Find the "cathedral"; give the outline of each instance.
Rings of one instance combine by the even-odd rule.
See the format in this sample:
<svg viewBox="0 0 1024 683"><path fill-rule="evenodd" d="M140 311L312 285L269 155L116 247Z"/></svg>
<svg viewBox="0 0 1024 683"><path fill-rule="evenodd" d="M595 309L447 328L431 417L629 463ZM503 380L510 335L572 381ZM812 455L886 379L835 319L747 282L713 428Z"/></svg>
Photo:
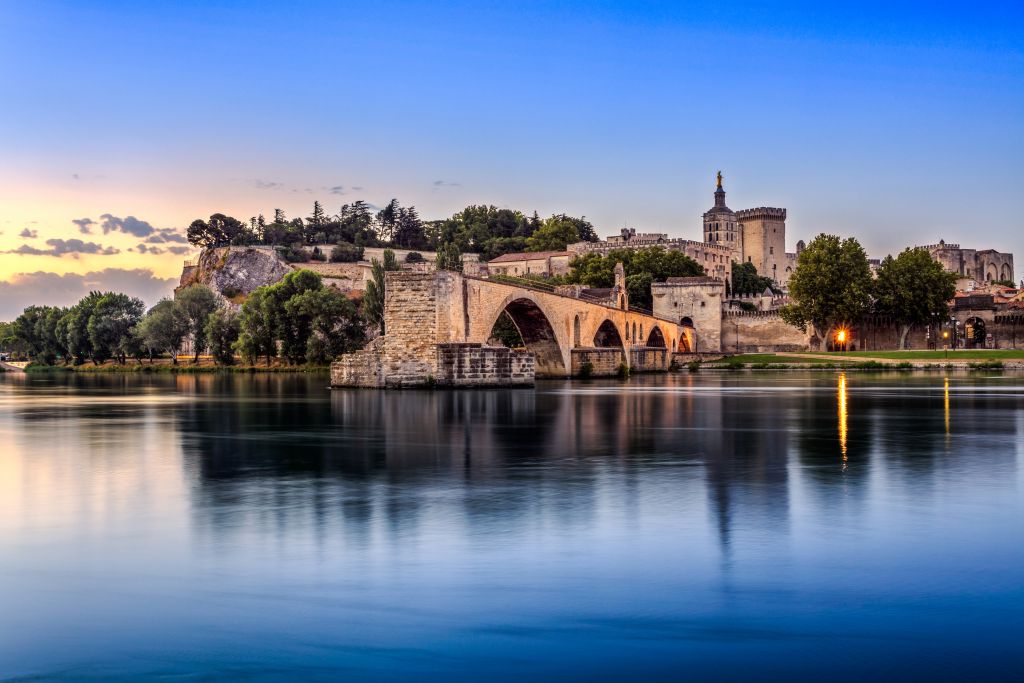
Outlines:
<svg viewBox="0 0 1024 683"><path fill-rule="evenodd" d="M732 261L752 264L760 275L769 277L781 286L785 286L795 267L797 255L804 245L802 241L798 243L796 253L786 253L786 220L787 212L785 208L761 207L742 210L735 212L727 206L722 174L718 172L716 189L714 193L714 206L703 215L703 243L728 247Z"/></svg>

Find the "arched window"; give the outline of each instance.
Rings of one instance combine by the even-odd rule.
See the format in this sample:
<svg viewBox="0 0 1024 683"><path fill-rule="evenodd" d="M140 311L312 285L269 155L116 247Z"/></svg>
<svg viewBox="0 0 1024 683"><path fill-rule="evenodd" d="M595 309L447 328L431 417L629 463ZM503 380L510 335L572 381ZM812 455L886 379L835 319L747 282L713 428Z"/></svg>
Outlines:
<svg viewBox="0 0 1024 683"><path fill-rule="evenodd" d="M580 320L578 315L576 315L574 321L574 332L573 343L574 347L580 346L580 338L581 334L580 325Z"/></svg>

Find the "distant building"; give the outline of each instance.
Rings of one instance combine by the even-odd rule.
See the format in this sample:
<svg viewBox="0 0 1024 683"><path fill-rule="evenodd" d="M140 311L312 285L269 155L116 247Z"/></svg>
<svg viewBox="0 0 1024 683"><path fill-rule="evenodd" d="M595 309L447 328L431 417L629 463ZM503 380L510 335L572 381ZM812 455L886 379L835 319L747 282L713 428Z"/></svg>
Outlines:
<svg viewBox="0 0 1024 683"><path fill-rule="evenodd" d="M969 278L981 283L997 281L1014 282L1014 272L1013 255L989 249L985 250L965 249L958 244L947 244L941 239L938 244L928 245L924 247L931 254L932 258L943 265L947 271L955 273L964 278Z"/></svg>
<svg viewBox="0 0 1024 683"><path fill-rule="evenodd" d="M514 276L531 275L561 275L569 272L569 262L573 254L568 251L550 251L546 252L529 252L505 254L488 262L488 273Z"/></svg>
<svg viewBox="0 0 1024 683"><path fill-rule="evenodd" d="M594 252L605 254L614 249L660 246L667 249L681 251L704 267L706 275L724 282L731 280L731 265L733 261L753 263L759 274L770 278L781 286L785 286L795 267L797 255L803 248L803 242L797 243L797 253L787 253L785 249L787 209L783 208L761 207L734 212L726 204L721 173L718 173L713 207L703 214L703 241L670 238L665 233L637 233L635 229L623 229L619 234L598 242L582 242L569 245L568 250L575 254Z"/></svg>

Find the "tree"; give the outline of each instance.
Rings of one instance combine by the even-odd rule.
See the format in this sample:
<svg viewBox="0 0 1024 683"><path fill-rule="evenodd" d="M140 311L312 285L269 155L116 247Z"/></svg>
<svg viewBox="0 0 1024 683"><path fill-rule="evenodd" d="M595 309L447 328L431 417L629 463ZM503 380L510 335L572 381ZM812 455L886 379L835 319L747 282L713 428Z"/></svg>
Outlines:
<svg viewBox="0 0 1024 683"><path fill-rule="evenodd" d="M76 364L82 364L87 360L91 360L97 365L106 358L102 357L103 350L98 354L92 342L88 326L95 308L99 301L104 295L99 292L93 291L68 310L58 323L58 328L62 344Z"/></svg>
<svg viewBox="0 0 1024 683"><path fill-rule="evenodd" d="M737 295L758 295L768 290L775 291L772 279L758 274L755 266L751 262L739 263L733 261L731 272L731 285L729 293Z"/></svg>
<svg viewBox="0 0 1024 683"><path fill-rule="evenodd" d="M599 288L605 288L615 286L614 270L617 263L622 262L627 278L626 282L631 304L643 308L650 308L653 302L650 287L651 282L663 282L669 277L688 277L704 275L704 268L682 252L655 246L642 249L616 249L603 256L595 252L586 253L573 259L570 263L570 271L565 277L565 282Z"/></svg>
<svg viewBox="0 0 1024 683"><path fill-rule="evenodd" d="M276 356L276 339L274 331L274 317L272 307L267 305L267 287L260 287L255 290L247 297L239 315L239 325L240 333L234 347L249 363L253 363L261 356L265 356L267 367L271 362L271 358Z"/></svg>
<svg viewBox="0 0 1024 683"><path fill-rule="evenodd" d="M189 331L189 323L174 300L164 299L159 302L149 311L138 325L137 332L144 346L152 352L154 350L167 353L171 356L173 364L177 365L177 356L180 348Z"/></svg>
<svg viewBox="0 0 1024 683"><path fill-rule="evenodd" d="M90 342L94 350L94 359L104 360L114 356L123 366L127 356L132 354L134 340L132 331L142 318L145 304L139 299L127 296L125 293L104 293L96 303L90 316L87 326Z"/></svg>
<svg viewBox="0 0 1024 683"><path fill-rule="evenodd" d="M66 309L47 306L28 306L9 327L7 333L10 338L7 345L16 347L32 360L38 363L50 365L54 363L58 357L66 357L67 353L59 333L59 322L67 313Z"/></svg>
<svg viewBox="0 0 1024 683"><path fill-rule="evenodd" d="M396 220L393 241L395 246L408 249L421 249L427 246L426 238L423 224L419 217L415 207L399 208Z"/></svg>
<svg viewBox="0 0 1024 683"><path fill-rule="evenodd" d="M220 306L220 301L215 293L207 286L200 284L193 284L178 292L175 297L175 301L182 315L188 324L193 343L193 363L198 363L200 353L206 349L205 327L209 315Z"/></svg>
<svg viewBox="0 0 1024 683"><path fill-rule="evenodd" d="M220 246L249 244L262 236L253 235L246 223L220 213L215 213L209 217L209 222L198 219L192 222L187 230L187 239L191 244L204 248Z"/></svg>
<svg viewBox="0 0 1024 683"><path fill-rule="evenodd" d="M285 309L294 322L302 321L303 327L308 330L304 346L304 357L307 363L324 364L329 362L339 355L357 349L363 340L364 334L356 306L344 294L332 287L323 286L317 289L310 289L293 296L286 302Z"/></svg>
<svg viewBox="0 0 1024 683"><path fill-rule="evenodd" d="M383 262L373 259L371 269L372 279L367 283L362 302L363 314L368 326L379 329L380 333L384 333L385 274L385 272L401 270L393 251L386 249L383 253Z"/></svg>
<svg viewBox="0 0 1024 683"><path fill-rule="evenodd" d="M526 250L531 252L552 251L564 251L569 244L581 241L579 231L575 223L564 216L553 216L544 221L541 227L533 235L526 239Z"/></svg>
<svg viewBox="0 0 1024 683"><path fill-rule="evenodd" d="M380 238L389 243L394 239L395 229L398 218L400 207L397 200L393 198L376 216Z"/></svg>
<svg viewBox="0 0 1024 683"><path fill-rule="evenodd" d="M798 256L797 265L789 281L789 290L793 303L783 308L779 313L785 321L805 331L809 328L819 341L820 348L824 349L834 328L855 323L870 309L872 302L871 294L873 286L870 268L864 250L855 238L842 239L838 236L820 234Z"/></svg>
<svg viewBox="0 0 1024 683"><path fill-rule="evenodd" d="M335 263L340 262L357 262L363 259L364 252L364 248L360 246L356 246L347 242L339 242L332 250L330 256L330 261Z"/></svg>
<svg viewBox="0 0 1024 683"><path fill-rule="evenodd" d="M234 365L234 346L240 334L240 316L234 311L228 307L221 307L209 313L204 329L204 334L215 362L221 365Z"/></svg>
<svg viewBox="0 0 1024 683"><path fill-rule="evenodd" d="M459 248L453 243L447 243L439 246L436 253L435 260L435 266L437 270L445 270L461 272L463 268L463 261Z"/></svg>
<svg viewBox="0 0 1024 683"><path fill-rule="evenodd" d="M569 244L584 241L597 241L597 236L591 223L584 218L575 218L560 213L544 220L540 227L526 240L527 251L564 251Z"/></svg>
<svg viewBox="0 0 1024 683"><path fill-rule="evenodd" d="M907 248L894 259L890 254L881 262L874 285L875 307L877 312L892 317L899 328L899 348L904 350L909 332L916 325L926 325L944 317L948 310L948 302L955 296L957 274L946 272L942 265L932 258L925 248Z"/></svg>

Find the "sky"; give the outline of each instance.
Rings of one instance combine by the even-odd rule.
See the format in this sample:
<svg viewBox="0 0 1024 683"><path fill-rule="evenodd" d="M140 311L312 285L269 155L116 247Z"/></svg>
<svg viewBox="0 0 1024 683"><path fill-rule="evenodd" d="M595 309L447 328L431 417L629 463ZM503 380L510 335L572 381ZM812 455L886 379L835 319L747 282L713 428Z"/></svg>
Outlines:
<svg viewBox="0 0 1024 683"><path fill-rule="evenodd" d="M1016 253L1018 279L1024 268L1024 3L467 2L235 2L231 0L122 2L0 0L0 307L0 320L10 319L28 303L69 304L90 289L120 289L152 303L170 292L190 251L180 239L190 221L219 211L244 219L282 207L289 216L309 216L314 199L332 213L357 198L381 206L394 196L429 219L447 217L470 203L585 216L606 236L625 226L699 240L702 214L711 206L715 171L722 169L730 207L786 206L788 248L821 232L856 236L873 257L940 240Z"/></svg>

